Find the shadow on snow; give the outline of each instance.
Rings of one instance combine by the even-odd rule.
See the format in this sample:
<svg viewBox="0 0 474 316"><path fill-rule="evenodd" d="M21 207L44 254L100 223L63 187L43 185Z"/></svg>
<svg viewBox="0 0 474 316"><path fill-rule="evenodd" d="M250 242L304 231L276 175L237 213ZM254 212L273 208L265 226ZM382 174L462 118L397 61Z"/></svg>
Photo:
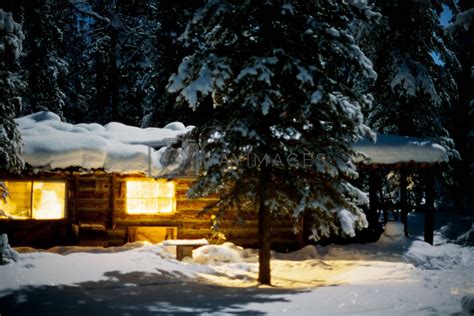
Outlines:
<svg viewBox="0 0 474 316"><path fill-rule="evenodd" d="M73 286L65 285L35 286L25 287L0 298L0 315L81 315L85 316L96 315L136 315L175 314L190 313L194 314L221 313L263 315L262 312L246 308L248 304L253 304L279 302L287 302L286 295L301 293L301 290L272 288L245 288L225 287L197 281L163 272L159 273L134 272L125 274L115 271L105 273L109 280L79 283Z"/></svg>

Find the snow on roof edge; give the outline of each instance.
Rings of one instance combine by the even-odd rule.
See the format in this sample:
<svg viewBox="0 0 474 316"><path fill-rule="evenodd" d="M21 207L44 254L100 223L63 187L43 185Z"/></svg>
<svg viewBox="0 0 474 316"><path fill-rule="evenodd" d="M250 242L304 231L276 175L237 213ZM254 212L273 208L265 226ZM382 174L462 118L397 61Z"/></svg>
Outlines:
<svg viewBox="0 0 474 316"><path fill-rule="evenodd" d="M92 123L71 124L62 121L57 114L47 111L43 111L15 119L22 137L23 152L21 158L35 170L48 171L55 171L59 169L78 168L85 171L100 170L111 173L138 174L148 173L149 146L162 147L156 150L151 148L150 162L152 174L157 175L169 173L176 168L177 164L171 164L164 160L165 145L176 140L178 136L182 135L192 130L192 126L185 127L181 122L175 122L168 124L163 128L141 128L114 122L103 125Z"/></svg>
<svg viewBox="0 0 474 316"><path fill-rule="evenodd" d="M162 147L156 150L151 148L151 170L153 175L165 175L170 173L179 166L164 161L165 145L178 137L192 130L193 126L185 126L179 122L168 123L164 128L141 128L114 122L103 125L95 123L87 123L73 124L62 122L57 114L47 111L43 111L15 119L22 137L23 147L22 159L32 167L34 172L45 171L56 172L63 169L76 168L84 172L99 170L109 173L138 174L146 174L148 170L148 153L149 147ZM412 162L421 163L438 163L448 161L448 156L446 151L442 146L424 139L413 137L377 134L377 140L374 144L368 139L363 139L354 144L354 150L368 157L368 161L359 156L354 158L356 162L368 164L391 164Z"/></svg>
<svg viewBox="0 0 474 316"><path fill-rule="evenodd" d="M427 163L431 164L445 162L449 161L447 151L440 145L425 139L415 137L377 134L375 143L366 138L359 141L354 144L354 150L368 157L368 161L361 157L355 157L356 162L368 164L392 164L413 162L420 163Z"/></svg>

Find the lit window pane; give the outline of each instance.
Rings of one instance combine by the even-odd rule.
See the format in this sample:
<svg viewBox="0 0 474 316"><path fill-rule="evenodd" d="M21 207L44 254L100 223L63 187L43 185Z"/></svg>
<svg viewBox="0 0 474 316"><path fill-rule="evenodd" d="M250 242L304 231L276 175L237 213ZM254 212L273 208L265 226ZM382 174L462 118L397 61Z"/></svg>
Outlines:
<svg viewBox="0 0 474 316"><path fill-rule="evenodd" d="M159 203L158 204L158 208L160 213L173 213L173 208L174 202L173 204L173 199L160 199Z"/></svg>
<svg viewBox="0 0 474 316"><path fill-rule="evenodd" d="M60 219L64 218L65 212L65 183L55 182L37 182L35 181L33 185L33 207L32 218L37 219Z"/></svg>
<svg viewBox="0 0 474 316"><path fill-rule="evenodd" d="M147 214L170 213L174 213L174 183L166 181L135 180L137 181L127 181L126 194L127 214Z"/></svg>
<svg viewBox="0 0 474 316"><path fill-rule="evenodd" d="M173 198L174 194L174 183L170 181L165 181L167 182L157 182L158 188L158 196L161 198Z"/></svg>
<svg viewBox="0 0 474 316"><path fill-rule="evenodd" d="M20 219L25 219L31 217L31 190L32 186L31 182L27 181L17 181L13 182L9 181L4 181L5 184L8 189L9 193L6 203L0 198L0 209L9 217Z"/></svg>

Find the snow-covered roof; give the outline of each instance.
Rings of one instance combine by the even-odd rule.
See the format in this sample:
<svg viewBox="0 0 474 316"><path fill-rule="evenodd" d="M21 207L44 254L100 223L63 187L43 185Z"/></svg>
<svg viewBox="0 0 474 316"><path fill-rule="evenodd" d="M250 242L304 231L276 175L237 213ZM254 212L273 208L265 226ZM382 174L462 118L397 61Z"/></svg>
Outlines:
<svg viewBox="0 0 474 316"><path fill-rule="evenodd" d="M357 142L354 146L355 151L363 153L370 159L364 162L368 164L390 164L414 162L419 163L437 163L444 162L448 160L447 152L442 146L424 139L405 136L401 136L377 134L376 142L375 143L368 139L364 139ZM365 160L361 157L357 157L356 161L361 163Z"/></svg>
<svg viewBox="0 0 474 316"><path fill-rule="evenodd" d="M78 167L84 170L102 169L107 172L129 173L146 173L148 169L148 146L159 147L169 141L191 130L191 126L186 127L181 123L177 122L171 123L162 128L140 128L113 122L103 126L95 123L89 124L73 124L62 122L59 116L51 112L44 111L22 117L15 120L18 125L22 137L23 149L22 157L26 163L43 171L73 167ZM163 167L161 158L166 149L163 147L157 150L151 149L151 170L154 175L166 173L171 167Z"/></svg>
<svg viewBox="0 0 474 316"><path fill-rule="evenodd" d="M151 149L151 170L153 175L166 175L179 165L165 161L165 145L182 134L186 133L191 130L192 126L185 127L181 122L170 123L163 128L142 128L130 126L114 122L104 125L93 123L72 124L61 121L59 116L51 112L42 111L16 119L22 137L23 147L22 159L37 170L46 171L76 167L86 171L98 169L107 172L114 172L128 174L148 172L148 145L159 149ZM375 144L367 139L361 140L354 145L354 149L368 157L368 162L361 157L357 157L356 161L371 164L391 164L407 162L428 163L436 163L447 161L447 154L445 149L439 145L423 139L418 138L378 134Z"/></svg>

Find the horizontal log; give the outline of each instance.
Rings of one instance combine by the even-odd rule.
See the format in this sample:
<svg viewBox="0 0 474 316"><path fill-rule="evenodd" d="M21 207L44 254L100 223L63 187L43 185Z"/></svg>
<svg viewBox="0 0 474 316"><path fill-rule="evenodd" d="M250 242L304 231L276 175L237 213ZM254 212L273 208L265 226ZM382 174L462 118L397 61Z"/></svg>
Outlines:
<svg viewBox="0 0 474 316"><path fill-rule="evenodd" d="M212 236L212 232L210 229L204 230L198 230L178 229L178 239L199 239L203 238L208 239Z"/></svg>
<svg viewBox="0 0 474 316"><path fill-rule="evenodd" d="M88 199L86 200L95 199L108 199L109 197L109 191L88 190L87 190L78 190L78 199Z"/></svg>
<svg viewBox="0 0 474 316"><path fill-rule="evenodd" d="M100 209L106 211L108 211L110 205L109 204L108 200L85 199L78 199L77 202L77 207L79 210L84 209Z"/></svg>
<svg viewBox="0 0 474 316"><path fill-rule="evenodd" d="M169 219L155 220L157 219L149 220L142 219L130 220L116 219L115 224L120 227L133 226L171 226L182 227L182 222L176 219Z"/></svg>
<svg viewBox="0 0 474 316"><path fill-rule="evenodd" d="M98 223L104 223L107 217L105 213L89 210L85 212L80 212L79 217L79 222L82 223L93 223L97 222Z"/></svg>
<svg viewBox="0 0 474 316"><path fill-rule="evenodd" d="M111 247L120 246L124 245L127 241L125 237L122 239L109 239L107 242L107 247Z"/></svg>
<svg viewBox="0 0 474 316"><path fill-rule="evenodd" d="M178 210L201 210L205 208L210 205L211 205L212 201L194 200L179 200L176 202L176 206Z"/></svg>
<svg viewBox="0 0 474 316"><path fill-rule="evenodd" d="M125 239L127 234L127 230L125 229L117 229L113 230L107 230L107 234L109 239Z"/></svg>

